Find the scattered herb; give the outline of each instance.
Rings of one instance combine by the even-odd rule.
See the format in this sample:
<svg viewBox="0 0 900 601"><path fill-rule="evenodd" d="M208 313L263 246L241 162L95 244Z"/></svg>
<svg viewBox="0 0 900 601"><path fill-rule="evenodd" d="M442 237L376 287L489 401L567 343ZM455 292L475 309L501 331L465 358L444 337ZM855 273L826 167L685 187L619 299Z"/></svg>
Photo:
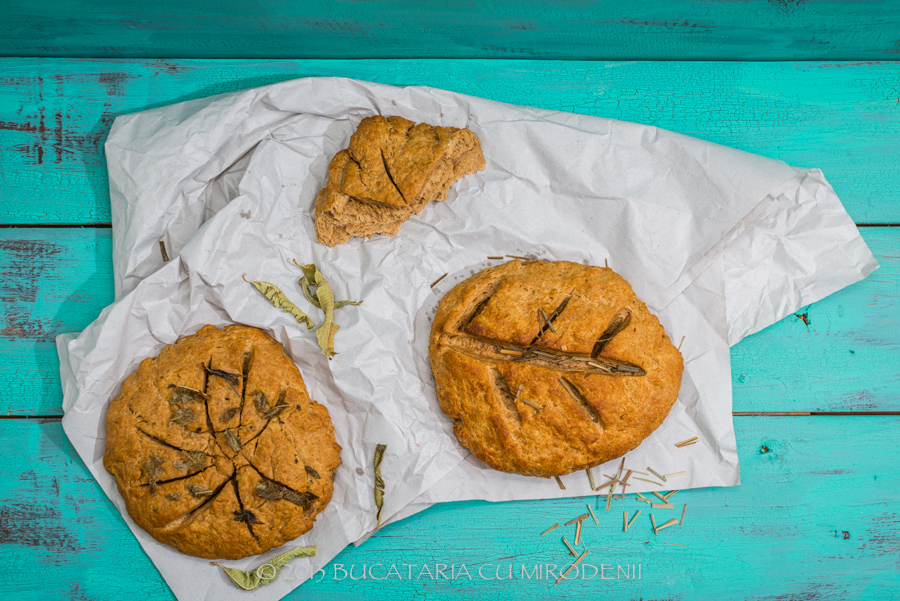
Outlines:
<svg viewBox="0 0 900 601"><path fill-rule="evenodd" d="M206 455L200 451L189 451L184 453L184 459L173 460L173 466L180 471L189 471L203 468L206 462Z"/></svg>
<svg viewBox="0 0 900 601"><path fill-rule="evenodd" d="M637 477L634 479L639 480L653 484L657 486L663 487L665 486L663 483L654 481L648 479Z"/></svg>
<svg viewBox="0 0 900 601"><path fill-rule="evenodd" d="M627 532L628 528L632 527L631 526L637 518L641 513L641 510L638 510L634 515L631 520L628 523L625 530Z"/></svg>
<svg viewBox="0 0 900 601"><path fill-rule="evenodd" d="M609 512L612 498L616 487L616 483L619 483L618 479L614 479L610 488L608 492L606 501L605 512Z"/></svg>
<svg viewBox="0 0 900 601"><path fill-rule="evenodd" d="M253 590L262 585L268 584L276 578L281 568L294 558L312 556L316 555L316 547L299 547L281 554L249 571L242 571L235 568L228 568L216 562L210 565L217 565L223 569L226 574L236 585L244 590Z"/></svg>
<svg viewBox="0 0 900 601"><path fill-rule="evenodd" d="M560 577L553 586L557 585L561 582L566 579L566 577L571 571L577 567L577 566L584 558L589 552L589 550L587 550L579 556L576 560Z"/></svg>
<svg viewBox="0 0 900 601"><path fill-rule="evenodd" d="M562 537L562 541L564 542L566 546L569 550L571 555L576 556L578 555L574 548L565 537Z"/></svg>
<svg viewBox="0 0 900 601"><path fill-rule="evenodd" d="M597 518L591 508L589 504L587 506L588 510L596 525L599 525L599 522Z"/></svg>
<svg viewBox="0 0 900 601"><path fill-rule="evenodd" d="M174 492L166 495L165 496L166 499L170 501L176 502L180 500L180 495L178 492Z"/></svg>
<svg viewBox="0 0 900 601"><path fill-rule="evenodd" d="M655 491L651 491L651 495L652 494L658 498L661 502L666 503L667 501L666 497L665 497L661 494L660 493Z"/></svg>
<svg viewBox="0 0 900 601"><path fill-rule="evenodd" d="M538 411L542 410L543 407L527 399L521 399L522 402Z"/></svg>
<svg viewBox="0 0 900 601"><path fill-rule="evenodd" d="M624 511L624 520L623 524L624 532L628 531L629 522L628 518L629 514L628 511Z"/></svg>
<svg viewBox="0 0 900 601"><path fill-rule="evenodd" d="M380 516L383 504L385 485L381 473L381 465L387 444L377 444L374 457L374 498L377 511L377 520L376 533L380 528Z"/></svg>
<svg viewBox="0 0 900 601"><path fill-rule="evenodd" d="M169 262L170 258L167 252L165 244L163 240L159 240L158 245L159 243L160 252L162 260L165 263Z"/></svg>
<svg viewBox="0 0 900 601"><path fill-rule="evenodd" d="M313 477L313 478L317 479L321 478L319 474L315 469L308 465L305 465L305 470L309 476Z"/></svg>
<svg viewBox="0 0 900 601"><path fill-rule="evenodd" d="M560 304L547 318L543 326L541 326L536 336L531 341L529 346L535 344L546 332L566 307L572 296L567 296Z"/></svg>
<svg viewBox="0 0 900 601"><path fill-rule="evenodd" d="M555 524L540 534L542 536L559 527L559 524L557 523Z"/></svg>
<svg viewBox="0 0 900 601"><path fill-rule="evenodd" d="M679 525L682 525L685 516L686 510L686 505L687 507L686 503L683 507L683 510L680 521L679 520Z"/></svg>
<svg viewBox="0 0 900 601"><path fill-rule="evenodd" d="M268 282L260 281L247 280L246 274L243 274L243 279L250 283L272 303L277 308L292 315L296 319L298 323L306 325L309 330L316 326L307 315L289 300L283 292L276 286Z"/></svg>
<svg viewBox="0 0 900 601"><path fill-rule="evenodd" d="M605 347L612 339L626 328L630 323L632 315L628 309L623 308L615 314L607 328L600 336L595 343L591 352L591 358L597 359Z"/></svg>
<svg viewBox="0 0 900 601"><path fill-rule="evenodd" d="M505 257L514 259L518 259L528 261L533 260L529 257L525 256L506 254Z"/></svg>
<svg viewBox="0 0 900 601"><path fill-rule="evenodd" d="M163 458L156 456L152 456L146 460L144 468L147 473L149 486L151 495L156 495L156 490L158 477L162 474L163 470L162 467L164 462Z"/></svg>
<svg viewBox="0 0 900 601"><path fill-rule="evenodd" d="M448 273L445 273L429 285L431 289L445 278L447 277Z"/></svg>
<svg viewBox="0 0 900 601"><path fill-rule="evenodd" d="M596 488L595 481L592 469L590 467L586 469L590 487L592 491L596 491L597 489Z"/></svg>
<svg viewBox="0 0 900 601"><path fill-rule="evenodd" d="M511 356L516 357L521 357L525 354L521 351L509 349L499 349L498 352L503 355Z"/></svg>
<svg viewBox="0 0 900 601"><path fill-rule="evenodd" d="M677 524L678 524L679 520L675 518L672 519L656 528L657 533L661 530Z"/></svg>
<svg viewBox="0 0 900 601"><path fill-rule="evenodd" d="M589 517L589 514L585 513L565 523L566 526L570 525L575 524L584 520L588 517Z"/></svg>
<svg viewBox="0 0 900 601"><path fill-rule="evenodd" d="M581 541L581 532L583 524L583 520L579 520L577 523L576 527L576 531L574 543L575 545L579 545Z"/></svg>
<svg viewBox="0 0 900 601"><path fill-rule="evenodd" d="M657 533L658 529L656 524L654 515L651 512L650 517L650 518L654 533L655 534Z"/></svg>
<svg viewBox="0 0 900 601"><path fill-rule="evenodd" d="M558 333L552 323L549 317L546 313L543 308L538 308L539 321L541 328L549 328L554 334Z"/></svg>
<svg viewBox="0 0 900 601"><path fill-rule="evenodd" d="M490 260L501 260L505 257L501 256L487 256L487 259Z"/></svg>
<svg viewBox="0 0 900 601"><path fill-rule="evenodd" d="M561 490L566 490L566 488L561 479L559 476L555 476L555 478Z"/></svg>
<svg viewBox="0 0 900 601"><path fill-rule="evenodd" d="M698 438L696 436L689 439L684 440L675 444L676 447L679 447L686 446L693 443L698 441Z"/></svg>
<svg viewBox="0 0 900 601"><path fill-rule="evenodd" d="M170 404L182 404L190 402L204 402L208 401L208 396L202 392L191 388L181 386L171 385L168 387L173 389L172 395L169 401Z"/></svg>
<svg viewBox="0 0 900 601"><path fill-rule="evenodd" d="M188 406L177 406L170 419L169 424L170 425L174 423L184 427L185 426L194 419L195 415L194 411Z"/></svg>
<svg viewBox="0 0 900 601"><path fill-rule="evenodd" d="M200 498L210 496L213 492L213 491L204 487L192 484L188 484L187 488L190 494L195 497Z"/></svg>
<svg viewBox="0 0 900 601"><path fill-rule="evenodd" d="M674 490L664 495L664 498L668 501L671 496L673 496L679 492L681 491L679 490Z"/></svg>
<svg viewBox="0 0 900 601"><path fill-rule="evenodd" d="M658 478L664 482L666 482L666 478L662 475L650 468L649 467L647 468L650 473Z"/></svg>
<svg viewBox="0 0 900 601"><path fill-rule="evenodd" d="M226 441L233 451L237 452L241 450L242 446L238 437L230 430L225 430L224 434Z"/></svg>
<svg viewBox="0 0 900 601"><path fill-rule="evenodd" d="M258 482L256 486L256 492L259 497L269 500L280 500L282 499L309 510L318 497L312 493L306 492L301 493L282 485L267 479L263 479Z"/></svg>

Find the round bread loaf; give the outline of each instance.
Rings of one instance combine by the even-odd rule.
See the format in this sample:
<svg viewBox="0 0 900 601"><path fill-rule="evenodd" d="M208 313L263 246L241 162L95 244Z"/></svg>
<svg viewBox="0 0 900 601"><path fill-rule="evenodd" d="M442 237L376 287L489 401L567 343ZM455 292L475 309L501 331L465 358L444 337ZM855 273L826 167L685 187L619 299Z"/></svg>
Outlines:
<svg viewBox="0 0 900 601"><path fill-rule="evenodd" d="M678 395L683 368L682 358L659 322L624 279L609 269L567 262L513 261L481 271L454 287L438 304L430 335L429 353L441 409L453 420L456 438L483 463L497 470L536 476L557 476L605 463L635 448L664 421Z"/></svg>
<svg viewBox="0 0 900 601"><path fill-rule="evenodd" d="M189 555L207 558L235 559L259 554L290 541L311 529L317 516L332 498L334 472L341 462L328 410L309 398L301 374L280 345L259 329L236 325L219 329L211 325L164 348L157 357L145 359L134 373L124 380L121 394L110 404L106 425L107 437L103 464L114 477L132 520L155 538Z"/></svg>

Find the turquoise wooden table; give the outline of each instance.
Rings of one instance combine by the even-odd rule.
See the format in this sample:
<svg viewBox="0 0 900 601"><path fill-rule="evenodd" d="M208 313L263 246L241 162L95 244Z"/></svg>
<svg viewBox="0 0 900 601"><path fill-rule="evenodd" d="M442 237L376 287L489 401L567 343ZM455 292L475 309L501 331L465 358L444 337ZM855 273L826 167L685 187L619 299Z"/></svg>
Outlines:
<svg viewBox="0 0 900 601"><path fill-rule="evenodd" d="M102 143L116 114L304 76L344 76L397 85L427 85L508 102L647 123L825 172L881 265L872 276L744 340L732 349L735 425L743 477L740 487L679 492L688 509L684 525L653 535L648 527L622 533L621 511L642 508L638 501L622 501L584 530L595 566L611 566L592 577L562 582L535 576L534 565L565 564L557 538L538 536L545 527L581 514L588 499L501 503L468 502L440 505L386 528L358 548L349 548L289 599L862 599L900 599L900 310L900 7L897 3L784 0L729 2L408 3L396 1L291 3L273 0L254 3L252 13L230 0L197 3L191 11L172 2L7 2L0 11L0 346L0 537L2 590L13 599L172 599L171 593L68 442L60 426L61 394L54 336L84 328L112 299L110 213Z"/></svg>

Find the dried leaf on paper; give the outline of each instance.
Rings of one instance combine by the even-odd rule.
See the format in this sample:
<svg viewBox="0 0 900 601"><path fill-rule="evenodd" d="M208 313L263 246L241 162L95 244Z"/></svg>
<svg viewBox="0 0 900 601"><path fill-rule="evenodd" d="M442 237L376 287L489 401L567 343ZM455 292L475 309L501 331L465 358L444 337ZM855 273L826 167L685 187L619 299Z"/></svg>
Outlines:
<svg viewBox="0 0 900 601"><path fill-rule="evenodd" d="M281 554L249 571L244 571L234 568L229 568L217 562L212 562L212 565L217 565L222 568L226 575L239 587L247 591L256 589L258 586L268 584L276 579L281 569L293 558L312 556L316 554L317 547L299 547Z"/></svg>

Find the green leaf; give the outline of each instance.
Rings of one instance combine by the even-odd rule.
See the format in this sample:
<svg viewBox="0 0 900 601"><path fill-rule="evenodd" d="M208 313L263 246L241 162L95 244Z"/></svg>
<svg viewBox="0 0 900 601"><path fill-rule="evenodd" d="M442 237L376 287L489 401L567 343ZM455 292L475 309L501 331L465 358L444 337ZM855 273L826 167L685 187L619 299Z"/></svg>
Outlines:
<svg viewBox="0 0 900 601"><path fill-rule="evenodd" d="M245 273L243 279L250 283L272 303L276 307L282 309L282 311L291 314L299 323L307 325L307 329L312 329L315 325L308 315L307 315L291 302L281 290L276 286L268 282L247 280Z"/></svg>
<svg viewBox="0 0 900 601"><path fill-rule="evenodd" d="M317 547L299 547L281 554L249 571L244 571L234 568L229 568L217 562L212 562L212 565L218 565L237 586L245 590L253 590L262 585L268 584L276 579L280 571L291 559L298 557L315 556Z"/></svg>

